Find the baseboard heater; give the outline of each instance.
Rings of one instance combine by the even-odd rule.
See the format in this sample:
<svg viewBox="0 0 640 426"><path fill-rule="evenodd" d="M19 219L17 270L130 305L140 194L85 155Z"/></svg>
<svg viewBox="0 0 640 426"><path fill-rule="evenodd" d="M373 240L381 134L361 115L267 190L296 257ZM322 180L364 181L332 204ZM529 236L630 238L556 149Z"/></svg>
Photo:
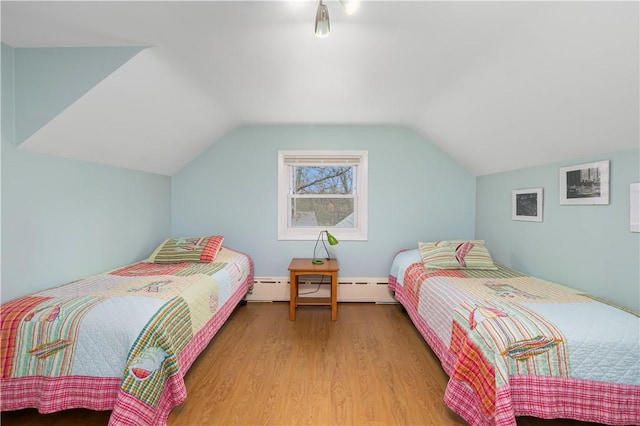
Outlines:
<svg viewBox="0 0 640 426"><path fill-rule="evenodd" d="M397 303L389 289L387 278L338 278L338 302L364 302L387 303ZM290 294L289 277L255 277L253 285L246 297L246 301L289 301ZM300 278L299 291L302 297L306 292L309 296L320 297L331 296L328 277L309 275Z"/></svg>

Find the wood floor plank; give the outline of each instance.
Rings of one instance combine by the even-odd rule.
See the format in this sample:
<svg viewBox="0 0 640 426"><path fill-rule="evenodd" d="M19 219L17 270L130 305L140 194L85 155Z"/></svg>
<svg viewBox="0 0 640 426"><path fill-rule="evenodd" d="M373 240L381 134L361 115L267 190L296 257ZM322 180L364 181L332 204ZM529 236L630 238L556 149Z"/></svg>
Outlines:
<svg viewBox="0 0 640 426"><path fill-rule="evenodd" d="M185 377L188 399L172 411L167 422L169 426L256 425L420 425L448 426L465 425L464 421L445 406L443 396L448 379L436 357L398 305L380 305L361 303L340 303L338 311L338 321L331 321L329 308L323 307L298 307L295 321L289 321L289 303L250 303L237 310L195 362ZM42 415L32 409L1 413L2 425L42 426L80 424L88 426L107 425L109 413L78 410ZM518 426L584 426L592 424L568 420L546 420L531 418L518 418Z"/></svg>

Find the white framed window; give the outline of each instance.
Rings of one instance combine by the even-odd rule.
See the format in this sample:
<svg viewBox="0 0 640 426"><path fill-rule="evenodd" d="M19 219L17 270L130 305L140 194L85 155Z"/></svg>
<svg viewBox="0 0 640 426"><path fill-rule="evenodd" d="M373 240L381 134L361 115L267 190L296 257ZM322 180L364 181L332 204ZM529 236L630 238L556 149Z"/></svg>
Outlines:
<svg viewBox="0 0 640 426"><path fill-rule="evenodd" d="M327 230L339 240L367 240L368 236L367 218L368 204L367 194L368 168L368 151L278 151L278 240L316 240L320 231Z"/></svg>

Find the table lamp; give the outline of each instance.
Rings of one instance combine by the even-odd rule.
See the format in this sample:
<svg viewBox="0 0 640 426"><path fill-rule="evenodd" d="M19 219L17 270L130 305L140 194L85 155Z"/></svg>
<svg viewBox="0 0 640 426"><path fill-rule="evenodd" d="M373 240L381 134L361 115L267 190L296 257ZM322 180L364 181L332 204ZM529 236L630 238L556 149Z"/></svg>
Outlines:
<svg viewBox="0 0 640 426"><path fill-rule="evenodd" d="M325 242L324 236L325 232L328 243L332 246L337 245L339 242L336 237L331 234L328 231L324 230L319 233L314 249L314 255L312 263L318 265L324 264L324 261L320 259L316 256L318 245L321 239L326 253L326 259L328 260L330 259L330 255L327 248Z"/></svg>

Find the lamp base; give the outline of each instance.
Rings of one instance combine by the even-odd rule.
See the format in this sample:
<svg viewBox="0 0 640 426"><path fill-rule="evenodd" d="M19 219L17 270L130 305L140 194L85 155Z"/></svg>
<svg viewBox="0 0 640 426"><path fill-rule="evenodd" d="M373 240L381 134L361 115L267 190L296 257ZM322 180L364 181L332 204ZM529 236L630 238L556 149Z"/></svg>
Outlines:
<svg viewBox="0 0 640 426"><path fill-rule="evenodd" d="M316 259L312 260L312 263L318 265L324 264L324 261L323 261L319 259Z"/></svg>

